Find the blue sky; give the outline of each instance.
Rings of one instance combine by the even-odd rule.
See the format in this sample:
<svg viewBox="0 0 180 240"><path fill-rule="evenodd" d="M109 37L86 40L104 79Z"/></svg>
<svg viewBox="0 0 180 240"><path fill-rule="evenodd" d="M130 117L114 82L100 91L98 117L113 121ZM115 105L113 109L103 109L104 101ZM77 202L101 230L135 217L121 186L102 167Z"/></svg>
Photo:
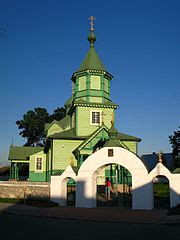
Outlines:
<svg viewBox="0 0 180 240"><path fill-rule="evenodd" d="M120 106L116 115L116 126L119 131L142 138L139 148L139 155L156 151L170 152L171 148L168 137L180 124L180 96L179 92L180 88L180 1L172 0L136 0L113 0L109 1L93 0L89 1L75 0L60 1L56 0L33 0L29 1L19 0L1 0L0 15L0 26L6 29L6 33L0 39L0 107L1 111L0 124L0 162L7 161L9 147L13 139L14 145L21 145L25 142L20 136L15 122L21 118L25 112L36 107L45 107L50 113L59 106L61 107L71 94L71 76L79 67L89 48L87 37L89 30L89 16L96 16L95 29L97 40L95 46L98 53L106 68L114 77L111 83L111 99Z"/></svg>

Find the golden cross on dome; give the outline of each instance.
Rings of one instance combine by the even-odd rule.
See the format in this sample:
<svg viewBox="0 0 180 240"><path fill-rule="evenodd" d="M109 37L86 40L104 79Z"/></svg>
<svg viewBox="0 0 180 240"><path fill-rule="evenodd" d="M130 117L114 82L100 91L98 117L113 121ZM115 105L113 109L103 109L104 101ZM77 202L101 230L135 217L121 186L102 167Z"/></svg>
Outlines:
<svg viewBox="0 0 180 240"><path fill-rule="evenodd" d="M95 20L97 19L93 16L89 16L91 17L87 19L91 20L90 21L90 26L91 26L90 30L94 30L94 20Z"/></svg>

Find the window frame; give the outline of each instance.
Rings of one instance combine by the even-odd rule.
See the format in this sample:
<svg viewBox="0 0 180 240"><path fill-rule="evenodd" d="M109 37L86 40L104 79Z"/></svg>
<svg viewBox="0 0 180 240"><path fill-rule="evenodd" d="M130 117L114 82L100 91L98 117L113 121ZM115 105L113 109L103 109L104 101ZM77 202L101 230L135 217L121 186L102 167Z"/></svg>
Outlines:
<svg viewBox="0 0 180 240"><path fill-rule="evenodd" d="M102 110L90 110L90 125L100 126L102 123ZM93 112L98 113L99 113L99 119L100 119L98 123L95 122L95 124L92 120L93 114Z"/></svg>
<svg viewBox="0 0 180 240"><path fill-rule="evenodd" d="M43 172L43 160L42 156L37 156L35 162L35 172ZM39 159L41 159L41 169L37 169L37 168L38 164L37 166L38 162Z"/></svg>

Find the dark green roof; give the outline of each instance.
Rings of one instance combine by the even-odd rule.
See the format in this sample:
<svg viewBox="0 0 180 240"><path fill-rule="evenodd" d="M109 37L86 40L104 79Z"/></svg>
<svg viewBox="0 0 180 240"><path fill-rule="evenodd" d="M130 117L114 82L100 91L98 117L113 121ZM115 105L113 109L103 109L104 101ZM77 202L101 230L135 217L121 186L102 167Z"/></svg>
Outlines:
<svg viewBox="0 0 180 240"><path fill-rule="evenodd" d="M79 69L78 68L78 72L86 70L95 70L106 71L106 70L96 51L94 47L94 44L96 40L96 38L95 34L93 30L91 30L89 36L88 35L88 40L90 43L90 48L88 52Z"/></svg>
<svg viewBox="0 0 180 240"><path fill-rule="evenodd" d="M11 160L28 160L28 159L30 156L31 155L38 152L42 151L45 148L41 147L32 147L16 146L10 146L9 156L8 159Z"/></svg>
<svg viewBox="0 0 180 240"><path fill-rule="evenodd" d="M45 129L46 131L55 123L61 127L63 129L64 129L68 126L70 125L70 117L71 116L67 115L59 121L53 120L51 123L45 124Z"/></svg>
<svg viewBox="0 0 180 240"><path fill-rule="evenodd" d="M65 103L64 106L66 107L70 107L72 105L73 97L72 95Z"/></svg>
<svg viewBox="0 0 180 240"><path fill-rule="evenodd" d="M140 138L133 136L129 135L119 132L118 131L117 139L125 141L136 141L140 142L142 140Z"/></svg>
<svg viewBox="0 0 180 240"><path fill-rule="evenodd" d="M56 133L53 134L48 136L48 138L55 139L75 139L73 140L77 139L81 140L81 139L83 140L87 138L84 136L77 136L75 132L75 129L73 128L62 132Z"/></svg>
<svg viewBox="0 0 180 240"><path fill-rule="evenodd" d="M91 46L86 56L78 70L78 71L89 70L97 70L106 71L106 70L96 51L94 47L95 46Z"/></svg>
<svg viewBox="0 0 180 240"><path fill-rule="evenodd" d="M104 147L120 147L125 148L124 145L122 145L120 140L116 139L111 139L111 138L108 140L107 141L103 146Z"/></svg>
<svg viewBox="0 0 180 240"><path fill-rule="evenodd" d="M180 174L180 168L176 168L176 169L171 172L174 174Z"/></svg>
<svg viewBox="0 0 180 240"><path fill-rule="evenodd" d="M118 132L114 126L114 125L115 124L111 123L112 125L110 129L108 130L109 138L104 145L104 147L121 147L125 148L124 147L121 142L117 137L118 136Z"/></svg>
<svg viewBox="0 0 180 240"><path fill-rule="evenodd" d="M68 126L70 125L70 116L68 115L67 114L64 118L59 121L59 125L63 128L61 129L64 129Z"/></svg>

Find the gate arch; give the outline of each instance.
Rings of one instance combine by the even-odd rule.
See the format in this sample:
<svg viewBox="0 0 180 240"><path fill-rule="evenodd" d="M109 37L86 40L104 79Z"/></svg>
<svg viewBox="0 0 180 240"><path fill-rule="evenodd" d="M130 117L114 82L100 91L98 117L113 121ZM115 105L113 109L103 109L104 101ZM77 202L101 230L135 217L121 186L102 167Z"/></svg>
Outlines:
<svg viewBox="0 0 180 240"><path fill-rule="evenodd" d="M96 180L97 172L101 169L108 164L118 164L126 168L131 173L132 177L132 209L152 209L152 185L149 181L147 168L139 157L133 153L123 148L119 147L104 147L87 158L85 162L81 166L78 173L78 178L76 192L76 207L96 207ZM108 154L110 149L111 153L112 154Z"/></svg>
<svg viewBox="0 0 180 240"><path fill-rule="evenodd" d="M68 183L69 179L73 179L76 183L77 180L77 178L76 174L71 166L68 166L64 172L59 176L51 176L51 183L50 192L51 200L57 203L61 206L67 206L67 181Z"/></svg>

